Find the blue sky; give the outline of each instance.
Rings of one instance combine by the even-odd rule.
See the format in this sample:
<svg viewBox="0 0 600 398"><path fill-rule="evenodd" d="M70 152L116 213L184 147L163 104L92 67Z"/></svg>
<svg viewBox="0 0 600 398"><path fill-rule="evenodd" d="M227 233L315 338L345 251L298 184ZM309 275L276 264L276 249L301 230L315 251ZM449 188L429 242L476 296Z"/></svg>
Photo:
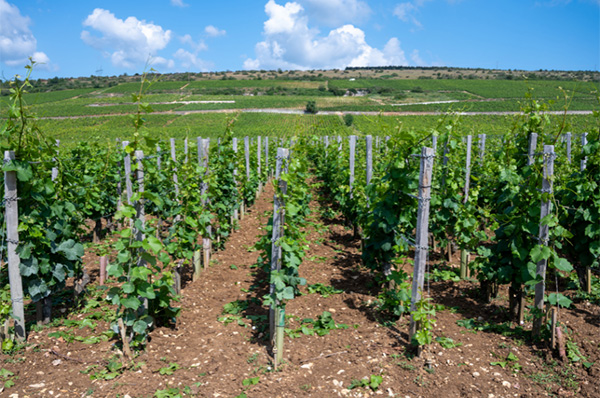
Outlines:
<svg viewBox="0 0 600 398"><path fill-rule="evenodd" d="M40 62L33 76L41 78L142 73L148 58L158 72L213 71L256 69L325 69L352 66L405 65L514 69L598 70L600 66L600 0L294 0L244 0L222 1L168 0L75 1L69 0L0 0L0 67L3 79L10 79L16 74L24 74L24 66L30 56Z"/></svg>

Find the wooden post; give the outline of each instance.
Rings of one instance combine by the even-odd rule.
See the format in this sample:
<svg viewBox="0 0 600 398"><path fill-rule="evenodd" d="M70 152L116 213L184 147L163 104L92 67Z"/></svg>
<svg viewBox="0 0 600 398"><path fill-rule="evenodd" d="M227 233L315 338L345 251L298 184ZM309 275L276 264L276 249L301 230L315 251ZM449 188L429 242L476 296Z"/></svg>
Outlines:
<svg viewBox="0 0 600 398"><path fill-rule="evenodd" d="M188 140L187 136L184 140L184 154L185 158L184 159L184 163L188 163Z"/></svg>
<svg viewBox="0 0 600 398"><path fill-rule="evenodd" d="M349 138L349 165L350 171L349 180L350 198L353 198L354 170L355 168L355 161L356 139L356 135L351 135Z"/></svg>
<svg viewBox="0 0 600 398"><path fill-rule="evenodd" d="M366 183L367 187L370 183L372 178L373 169L372 154L372 136L370 135L365 136L366 142Z"/></svg>
<svg viewBox="0 0 600 398"><path fill-rule="evenodd" d="M245 165L247 181L249 183L251 174L250 169L250 148L249 137L245 135L244 140L244 145ZM241 203L241 218L243 218L244 217L245 209L246 204L244 198L242 198Z"/></svg>
<svg viewBox="0 0 600 398"><path fill-rule="evenodd" d="M272 236L272 254L270 268L272 272L281 270L281 258L282 254L280 245L278 243L279 239L283 236L284 218L284 212L285 206L282 196L281 198L276 191L274 198L273 223ZM270 334L271 342L275 356L275 367L279 364L283 354L284 316L284 311L279 308L279 302L270 308ZM279 187L284 195L288 184L280 180L283 162L289 155L289 150L284 148L278 148L277 153L276 174L275 178L279 181ZM275 287L273 283L270 286L270 294L275 293Z"/></svg>
<svg viewBox="0 0 600 398"><path fill-rule="evenodd" d="M269 138L270 137L266 136L264 141L265 149L265 169L267 173L267 181L270 180L271 174L272 176L272 171L270 167L269 166Z"/></svg>
<svg viewBox="0 0 600 398"><path fill-rule="evenodd" d="M133 195L133 187L131 179L131 156L127 153L124 158L124 166L125 174L126 190L127 204L130 205L132 204L131 199ZM123 141L122 144L123 150L129 145L129 141Z"/></svg>
<svg viewBox="0 0 600 398"><path fill-rule="evenodd" d="M337 137L338 147L338 152L341 152L342 150L342 137L338 135Z"/></svg>
<svg viewBox="0 0 600 398"><path fill-rule="evenodd" d="M261 136L257 136L257 165L258 183L258 187L256 196L258 199L258 197L262 191L262 183L261 162L261 154L262 150L261 143Z"/></svg>
<svg viewBox="0 0 600 398"><path fill-rule="evenodd" d="M161 170L161 148L158 143L156 147L157 153L157 166L158 170Z"/></svg>
<svg viewBox="0 0 600 398"><path fill-rule="evenodd" d="M419 183L419 199L417 219L414 271L412 286L411 305L411 313L416 310L416 305L421 299L421 294L423 290L425 272L428 249L428 233L429 213L431 193L432 174L434 153L432 148L423 147L421 157ZM411 316L409 333L410 341L417 331L417 323L412 315Z"/></svg>
<svg viewBox="0 0 600 398"><path fill-rule="evenodd" d="M587 264L585 272L586 276L586 284L585 288L587 293L589 294L591 293L592 277L591 267ZM584 148L587 144L587 132L583 132L581 137L582 151L583 153L583 146ZM587 157L583 157L580 164L580 171L583 172L586 168Z"/></svg>
<svg viewBox="0 0 600 398"><path fill-rule="evenodd" d="M461 279L465 279L469 277L468 266L470 257L470 253L466 250L462 249L461 252L460 273L460 277Z"/></svg>
<svg viewBox="0 0 600 398"><path fill-rule="evenodd" d="M552 182L555 154L553 145L544 145L544 168L542 186L542 198L540 220L546 217L550 212L550 196L552 192ZM542 277L542 281L535 285L535 306L540 313L534 318L533 329L533 334L537 336L540 333L543 321L546 268L547 268L547 259L542 259L537 264L536 274ZM549 226L540 223L539 230L539 245L548 246Z"/></svg>
<svg viewBox="0 0 600 398"><path fill-rule="evenodd" d="M210 139L208 138L206 139L202 139L201 146L201 157L204 170L204 178L201 187L202 203L204 207L208 206L209 201L208 196L208 188L209 188L207 180L208 180L209 168L209 153ZM208 224L207 231L207 236L203 237L203 250L204 254L203 259L203 266L205 270L208 267L210 262L210 257L212 242L211 244L212 226Z"/></svg>
<svg viewBox="0 0 600 398"><path fill-rule="evenodd" d="M107 276L106 271L108 263L108 255L105 255L100 257L100 264L99 283L100 285L104 285Z"/></svg>
<svg viewBox="0 0 600 398"><path fill-rule="evenodd" d="M464 191L463 204L467 203L469 195L470 176L471 168L471 154L472 140L472 136L468 134L467 138L466 161L466 171Z"/></svg>
<svg viewBox="0 0 600 398"><path fill-rule="evenodd" d="M171 154L171 158L173 162L174 166L173 167L173 179L176 196L177 197L179 197L179 191L178 180L176 162L176 158L175 139L173 138L170 139Z"/></svg>
<svg viewBox="0 0 600 398"><path fill-rule="evenodd" d="M134 154L137 162L136 178L138 183L138 192L143 195L144 189L144 170L142 161L144 157L143 151L137 149ZM145 214L144 199L141 198L135 202L136 216L140 223L143 229L145 229ZM143 241L146 237L144 231L134 227L134 234L136 241ZM148 298L141 298L142 303L141 310L143 313L147 313L148 309ZM138 267L146 267L146 262L140 254L137 264Z"/></svg>
<svg viewBox="0 0 600 398"><path fill-rule="evenodd" d="M58 176L58 168L55 166L54 166L51 171L51 180L54 181L55 181ZM56 145L57 149L60 145L60 140L57 139L56 141ZM56 158L53 158L53 162L56 162ZM57 150L57 155L58 153L58 149Z"/></svg>
<svg viewBox="0 0 600 398"><path fill-rule="evenodd" d="M534 163L535 150L537 146L537 133L530 133L529 139L528 152L528 158L527 165L530 166Z"/></svg>
<svg viewBox="0 0 600 398"><path fill-rule="evenodd" d="M478 134L479 146L479 161L482 166L483 164L485 154L486 138L486 134L480 134L479 136Z"/></svg>
<svg viewBox="0 0 600 398"><path fill-rule="evenodd" d="M121 168L118 168L119 180L118 178L117 187L117 211L121 209L123 204L122 199L122 179ZM119 146L120 139L116 139L117 143L117 147L119 150L120 144Z"/></svg>
<svg viewBox="0 0 600 398"><path fill-rule="evenodd" d="M566 142L566 151L567 159L568 163L571 163L572 141L572 136L571 132L567 132L564 137L564 138Z"/></svg>
<svg viewBox="0 0 600 398"><path fill-rule="evenodd" d="M432 147L434 151L435 154L437 150L437 146L438 136L434 134L432 136Z"/></svg>
<svg viewBox="0 0 600 398"><path fill-rule="evenodd" d="M237 167L237 159L238 145L237 138L233 137L232 140L232 145L234 153L235 153L234 158L234 162L235 164L233 172L234 179L234 183L237 187L237 176L238 172ZM233 220L238 220L239 217L238 208L235 208L233 213L232 228L233 226Z"/></svg>
<svg viewBox="0 0 600 398"><path fill-rule="evenodd" d="M583 153L583 146L584 148L587 144L587 137L588 133L587 132L583 132L582 135L581 139L582 151ZM586 167L587 158L585 157L583 157L581 161L580 168L581 172L582 171L587 168Z"/></svg>
<svg viewBox="0 0 600 398"><path fill-rule="evenodd" d="M23 343L26 339L26 333L24 309L22 280L20 270L20 257L17 251L19 240L18 226L19 222L18 211L18 203L17 178L16 171L5 171L4 176L4 190L5 212L7 251L8 265L8 272L13 314L15 318L14 328L16 340ZM15 155L13 151L5 151L4 156L4 164L10 163L15 160Z"/></svg>

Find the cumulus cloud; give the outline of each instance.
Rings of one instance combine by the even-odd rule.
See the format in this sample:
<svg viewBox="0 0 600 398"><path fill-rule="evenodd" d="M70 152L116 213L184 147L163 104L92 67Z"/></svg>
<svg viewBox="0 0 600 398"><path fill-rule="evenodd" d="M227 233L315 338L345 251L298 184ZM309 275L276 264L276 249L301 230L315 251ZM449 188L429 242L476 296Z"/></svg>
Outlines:
<svg viewBox="0 0 600 398"><path fill-rule="evenodd" d="M169 30L165 30L160 26L130 16L125 20L116 18L114 14L107 10L97 8L84 20L83 25L97 31L98 35L94 35L86 30L82 31L81 38L86 44L101 51L110 58L113 65L133 69L138 68L151 59L153 65L160 66L172 67L173 62L156 56L157 52L165 48L171 39L173 33Z"/></svg>
<svg viewBox="0 0 600 398"><path fill-rule="evenodd" d="M370 8L366 2L357 0L298 0L303 7L311 20L330 27L336 27L346 23L360 23L366 20L372 12Z"/></svg>
<svg viewBox="0 0 600 398"><path fill-rule="evenodd" d="M332 68L343 68L347 66L392 65L406 65L407 61L397 38L391 38L382 50L370 46L366 41L364 32L350 23L332 30L324 37L317 29L309 27L309 18L301 4L294 2L289 2L282 6L278 4L273 0L269 0L265 7L268 19L264 24L263 34L266 39L256 44L255 48L256 58L244 61L244 69L273 68L297 69Z"/></svg>
<svg viewBox="0 0 600 398"><path fill-rule="evenodd" d="M212 25L209 25L205 27L205 32L208 36L213 37L223 36L226 35L226 31L224 30L219 29Z"/></svg>
<svg viewBox="0 0 600 398"><path fill-rule="evenodd" d="M43 68L50 68L50 59L44 52L36 51L37 47L37 41L29 27L32 23L29 17L21 15L20 11L16 6L11 4L4 0L0 0L0 61L9 66L25 66L28 62L28 58L32 57L34 61L40 63Z"/></svg>

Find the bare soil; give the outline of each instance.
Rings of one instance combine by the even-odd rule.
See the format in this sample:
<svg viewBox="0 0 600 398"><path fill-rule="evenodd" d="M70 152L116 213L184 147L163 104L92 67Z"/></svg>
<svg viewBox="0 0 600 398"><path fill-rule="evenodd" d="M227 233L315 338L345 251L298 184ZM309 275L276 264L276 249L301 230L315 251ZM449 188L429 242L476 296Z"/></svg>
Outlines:
<svg viewBox="0 0 600 398"><path fill-rule="evenodd" d="M443 305L436 313L435 336L451 338L457 346L445 349L436 341L418 358L408 342L408 317L392 322L374 307L378 292L369 270L361 266L359 241L339 217L331 219L322 215L328 204L313 201L308 243L309 250L299 272L310 284L321 283L344 291L327 297L316 294L304 294L288 303L289 328L297 328L303 318L314 318L329 310L336 323L348 326L325 335L285 338L284 364L275 371L265 331L267 310L258 303L267 291L266 274L252 266L257 263L258 253L251 248L264 231L272 205L272 189L269 185L241 222L223 250L214 254L211 266L193 283L187 274L180 304L182 311L174 328L162 327L154 330L146 349L135 358L136 365L111 375L107 367L110 361L118 361L118 351L111 340L91 344L48 335L61 331L84 337L98 335L109 326L100 319L95 329L65 326L65 320L78 320L90 315L67 307L54 309L60 320L29 335L27 348L10 356L2 355L1 367L13 373L14 386L0 392L1 397L158 397L165 389L173 394L163 396L236 397L243 393L248 397L337 397L397 396L402 397L600 397L600 307L579 301L570 309L560 311L560 319L569 329L570 337L593 365L588 370L579 363L569 364L560 360L546 345L534 345L516 332L514 323L498 331L474 331L458 325L457 321L470 319L499 324L506 321L507 303L505 290L492 304L486 305L477 300L479 286L473 281L430 283L429 293L434 303ZM240 319L245 325L221 322L223 306L235 300L250 302ZM375 391L367 387L350 388L352 381L372 376L382 376L382 382ZM92 285L97 283L98 257L88 252L85 263L92 277ZM441 260L433 253L429 264L434 268ZM518 359L507 361L510 352ZM523 327L528 331L532 325L528 322Z"/></svg>

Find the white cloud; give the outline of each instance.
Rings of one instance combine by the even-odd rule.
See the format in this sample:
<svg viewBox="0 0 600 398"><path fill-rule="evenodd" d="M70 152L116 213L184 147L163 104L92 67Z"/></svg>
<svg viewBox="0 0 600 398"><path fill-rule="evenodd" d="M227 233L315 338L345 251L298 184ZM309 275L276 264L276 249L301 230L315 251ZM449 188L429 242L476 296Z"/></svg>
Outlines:
<svg viewBox="0 0 600 398"><path fill-rule="evenodd" d="M332 27L339 26L346 23L359 23L365 21L370 15L372 11L366 2L357 0L298 0L303 7L311 20L324 25Z"/></svg>
<svg viewBox="0 0 600 398"><path fill-rule="evenodd" d="M396 5L393 12L394 15L404 22L408 22L414 24L418 28L422 28L422 24L416 17L421 8L430 0L413 0L413 1L401 3Z"/></svg>
<svg viewBox="0 0 600 398"><path fill-rule="evenodd" d="M392 65L407 65L404 53L400 47L400 42L395 38L390 39L382 51L367 44L364 32L351 24L347 24L332 30L324 37L317 29L309 27L308 22L309 18L304 12L304 8L296 2L289 2L284 5L279 5L273 0L269 0L265 7L268 19L264 24L264 32L265 40L255 44L256 59L247 59L244 63L245 69L276 68L292 69L343 68L347 66Z"/></svg>
<svg viewBox="0 0 600 398"><path fill-rule="evenodd" d="M225 30L221 30L212 25L209 25L205 27L205 32L208 36L213 37L223 36L226 35L226 31Z"/></svg>
<svg viewBox="0 0 600 398"><path fill-rule="evenodd" d="M86 19L82 24L95 30L101 35L95 36L86 30L82 31L81 38L86 44L101 51L110 58L113 65L133 69L143 66L150 58L154 59L154 64L166 66L171 65L169 61L155 56L157 52L165 48L171 39L172 34L170 30L165 30L160 26L132 17L123 20L115 17L110 11L97 8Z"/></svg>
<svg viewBox="0 0 600 398"><path fill-rule="evenodd" d="M18 8L4 0L0 0L0 61L9 66L25 66L28 62L28 58L32 57L34 61L40 63L42 68L50 69L51 67L49 58L45 53L36 51L38 42L28 26L32 23L30 18L26 16L22 16ZM56 67L52 66L53 70Z"/></svg>
<svg viewBox="0 0 600 398"><path fill-rule="evenodd" d="M185 3L184 4L183 0L171 0L171 5L178 7L184 8L182 7L187 7L190 5Z"/></svg>
<svg viewBox="0 0 600 398"><path fill-rule="evenodd" d="M202 40L195 42L191 36L191 35L187 34L183 36L178 39L184 44L188 44L196 53L198 52L207 50L208 48L204 41Z"/></svg>
<svg viewBox="0 0 600 398"><path fill-rule="evenodd" d="M198 58L197 54L192 53L183 49L178 49L173 56L180 61L180 63L186 71L190 71L195 70L203 72L207 72L214 68L214 66L211 62L203 60Z"/></svg>

